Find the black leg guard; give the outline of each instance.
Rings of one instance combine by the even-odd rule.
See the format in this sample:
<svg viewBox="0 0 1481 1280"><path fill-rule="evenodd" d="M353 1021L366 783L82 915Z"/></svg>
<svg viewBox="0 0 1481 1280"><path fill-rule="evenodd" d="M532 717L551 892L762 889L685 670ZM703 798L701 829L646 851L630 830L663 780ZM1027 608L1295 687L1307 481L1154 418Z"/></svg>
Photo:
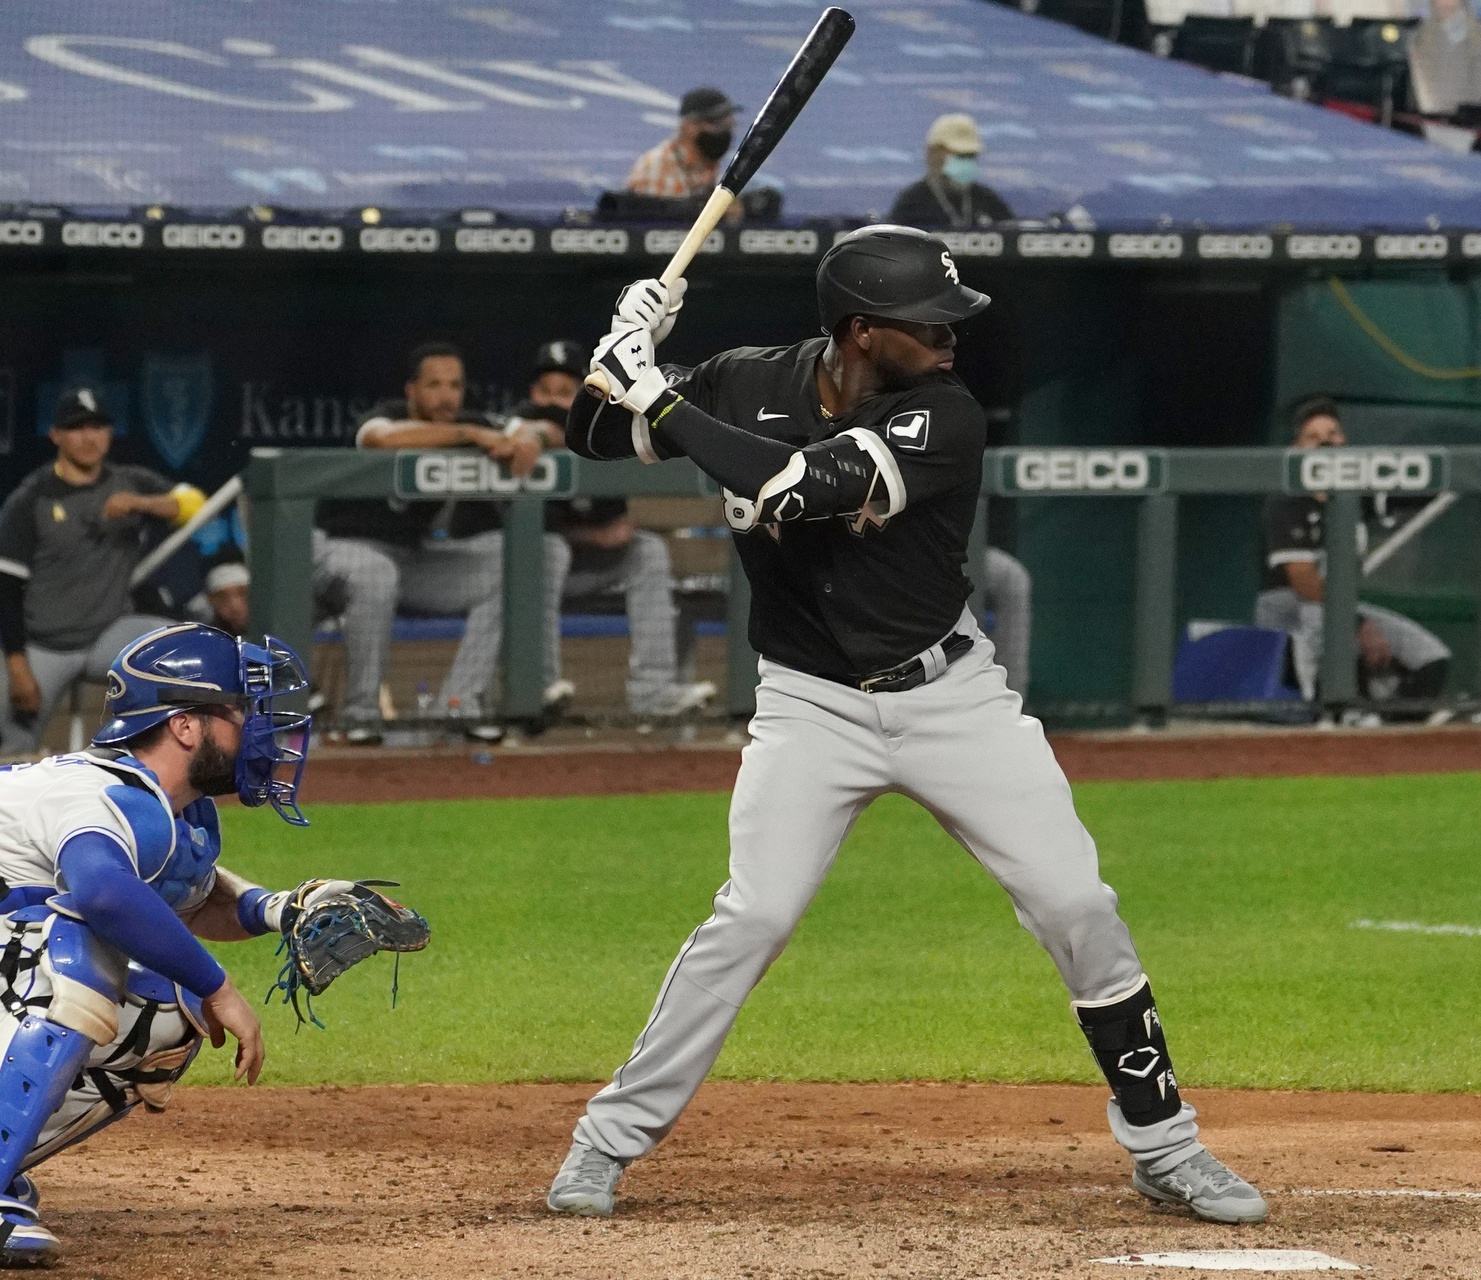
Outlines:
<svg viewBox="0 0 1481 1280"><path fill-rule="evenodd" d="M1135 1127L1148 1125L1177 1116L1181 1107L1181 1099L1149 981L1144 978L1140 986L1129 995L1110 1003L1073 1003L1079 1024L1127 1122Z"/></svg>

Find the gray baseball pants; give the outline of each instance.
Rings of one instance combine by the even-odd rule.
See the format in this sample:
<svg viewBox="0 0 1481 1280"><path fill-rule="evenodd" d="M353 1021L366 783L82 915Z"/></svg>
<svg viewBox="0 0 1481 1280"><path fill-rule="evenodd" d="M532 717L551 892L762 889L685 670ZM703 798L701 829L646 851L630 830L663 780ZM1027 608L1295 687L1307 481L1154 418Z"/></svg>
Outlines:
<svg viewBox="0 0 1481 1280"><path fill-rule="evenodd" d="M464 713L479 714L495 674L502 637L503 583L503 535L497 530L458 539L429 539L417 548L367 540L331 538L315 530L313 563L315 595L326 610L342 613L348 672L344 719L361 723L379 721L379 689L384 677L397 607L433 615L466 614L465 632L439 695L438 710L444 715L454 699ZM563 538L550 533L544 537L544 618L546 684L557 678L560 627L559 600L571 553Z"/></svg>
<svg viewBox="0 0 1481 1280"><path fill-rule="evenodd" d="M853 823L877 796L896 791L917 800L1008 892L1019 920L1048 951L1075 1001L1115 1001L1137 989L1143 970L1112 890L1099 878L1097 850L1074 809L1070 788L1036 720L1021 715L1021 699L1008 688L990 644L965 614L957 629L977 636L975 646L935 681L911 691L871 695L762 660L755 716L730 806L730 878L715 895L713 914L690 935L666 976L648 1022L614 1081L591 1099L574 1138L624 1161L644 1155L668 1134L712 1066L744 1000L782 950L820 887ZM1111 1102L1111 1123L1116 1139L1157 1172L1200 1150L1192 1107L1160 1124L1132 1128Z"/></svg>
<svg viewBox="0 0 1481 1280"><path fill-rule="evenodd" d="M100 684L105 681L108 668L126 645L148 632L171 624L171 620L144 615L126 615L112 624L86 649L61 651L28 643L26 650L27 660L41 693L41 709L34 719L24 726L16 720L9 699L8 673L0 663L0 752L7 756L33 753L38 750L59 701L69 688L79 680Z"/></svg>
<svg viewBox="0 0 1481 1280"><path fill-rule="evenodd" d="M1304 699L1313 699L1324 648L1324 611L1322 603L1304 600L1292 587L1267 589L1257 595L1254 613L1255 625L1271 629L1287 631L1291 635L1293 664ZM1375 625L1391 647L1394 664L1411 671L1451 657L1451 650L1435 635L1419 623L1392 610L1360 602L1357 609L1358 617Z"/></svg>
<svg viewBox="0 0 1481 1280"><path fill-rule="evenodd" d="M619 590L624 592L631 642L626 693L630 709L639 714L660 710L662 698L676 682L676 631L677 611L674 601L671 563L666 543L658 534L637 529L622 558L609 568L590 570L579 568L579 554L565 581L564 596L572 598Z"/></svg>

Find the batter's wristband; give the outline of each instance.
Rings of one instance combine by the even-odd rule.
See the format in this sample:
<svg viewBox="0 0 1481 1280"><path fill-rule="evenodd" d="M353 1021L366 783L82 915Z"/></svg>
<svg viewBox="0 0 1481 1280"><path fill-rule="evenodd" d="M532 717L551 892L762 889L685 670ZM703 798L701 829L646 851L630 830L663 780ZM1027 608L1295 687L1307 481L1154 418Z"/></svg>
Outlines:
<svg viewBox="0 0 1481 1280"><path fill-rule="evenodd" d="M658 427L662 421L678 404L683 403L684 398L677 393L670 391L667 395L667 402L657 415L649 418L649 424L650 430Z"/></svg>

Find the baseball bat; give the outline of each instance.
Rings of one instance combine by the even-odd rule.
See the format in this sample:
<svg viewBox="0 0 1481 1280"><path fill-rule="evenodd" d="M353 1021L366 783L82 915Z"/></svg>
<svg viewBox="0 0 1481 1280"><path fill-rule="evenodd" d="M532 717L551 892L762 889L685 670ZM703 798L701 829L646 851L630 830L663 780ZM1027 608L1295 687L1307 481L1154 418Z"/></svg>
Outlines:
<svg viewBox="0 0 1481 1280"><path fill-rule="evenodd" d="M801 112L855 30L855 18L836 5L824 11L750 125L722 178L659 278L668 287L678 280L749 180L755 175ZM611 389L601 371L593 371L585 380L585 386L594 397L606 397Z"/></svg>
<svg viewBox="0 0 1481 1280"><path fill-rule="evenodd" d="M198 530L238 498L244 489L241 476L234 476L209 498L189 521L174 531L137 565L130 578L130 588L138 587L182 546Z"/></svg>

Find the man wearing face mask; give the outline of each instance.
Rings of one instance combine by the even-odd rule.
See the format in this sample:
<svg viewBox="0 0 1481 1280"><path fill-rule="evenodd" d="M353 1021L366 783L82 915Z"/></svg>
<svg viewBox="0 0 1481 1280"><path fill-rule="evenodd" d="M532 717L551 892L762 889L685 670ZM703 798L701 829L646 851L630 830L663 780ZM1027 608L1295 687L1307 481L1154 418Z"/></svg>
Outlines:
<svg viewBox="0 0 1481 1280"><path fill-rule="evenodd" d="M708 195L718 181L720 160L729 151L733 137L734 117L739 107L717 88L701 87L689 91L681 98L678 129L672 136L640 156L627 176L626 189L634 193L653 197L680 198Z"/></svg>
<svg viewBox="0 0 1481 1280"><path fill-rule="evenodd" d="M956 113L939 116L926 134L926 177L899 192L890 214L890 222L922 228L967 229L1016 218L1013 212L996 192L978 181L981 144L977 126L970 115Z"/></svg>

